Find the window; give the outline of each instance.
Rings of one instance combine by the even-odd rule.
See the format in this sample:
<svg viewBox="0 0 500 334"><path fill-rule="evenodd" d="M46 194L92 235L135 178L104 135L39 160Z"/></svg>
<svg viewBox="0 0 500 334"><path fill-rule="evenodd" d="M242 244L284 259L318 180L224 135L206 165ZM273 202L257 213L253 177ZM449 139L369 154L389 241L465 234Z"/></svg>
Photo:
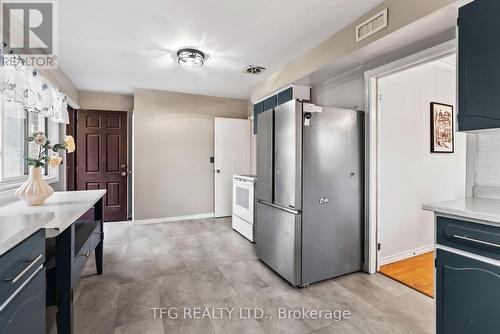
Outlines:
<svg viewBox="0 0 500 334"><path fill-rule="evenodd" d="M48 130L48 119L42 116L29 112L27 114L27 123L26 121L27 130L25 133L25 143L26 155L35 159L38 155L38 146L33 142L27 142L26 139L33 134L37 132L42 132L46 134L47 138L51 139L51 134ZM24 174L28 174L28 166L24 163ZM48 175L48 171L46 167L44 167L43 172L44 175Z"/></svg>
<svg viewBox="0 0 500 334"><path fill-rule="evenodd" d="M28 167L24 161L23 156L37 157L37 146L33 143L29 143L25 140L35 132L40 131L44 132L49 140L54 143L59 142L59 123L54 122L45 117L36 114L31 112L26 112L20 104L0 103L0 186L19 183L26 179L29 173ZM58 178L58 168L44 168L44 175L49 178Z"/></svg>
<svg viewBox="0 0 500 334"><path fill-rule="evenodd" d="M2 180L12 179L24 174L23 162L25 130L25 120L8 115L4 115L2 127L3 139L2 151L3 169L3 176Z"/></svg>

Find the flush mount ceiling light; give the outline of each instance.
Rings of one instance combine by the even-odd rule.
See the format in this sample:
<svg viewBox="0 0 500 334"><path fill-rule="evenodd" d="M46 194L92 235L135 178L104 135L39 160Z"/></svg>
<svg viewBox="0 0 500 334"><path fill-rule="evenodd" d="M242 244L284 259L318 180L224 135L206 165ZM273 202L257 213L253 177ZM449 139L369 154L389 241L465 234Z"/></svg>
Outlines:
<svg viewBox="0 0 500 334"><path fill-rule="evenodd" d="M177 61L179 64L187 67L198 68L202 67L204 64L206 57L204 53L196 49L190 48L183 48L185 49L180 49L177 53Z"/></svg>

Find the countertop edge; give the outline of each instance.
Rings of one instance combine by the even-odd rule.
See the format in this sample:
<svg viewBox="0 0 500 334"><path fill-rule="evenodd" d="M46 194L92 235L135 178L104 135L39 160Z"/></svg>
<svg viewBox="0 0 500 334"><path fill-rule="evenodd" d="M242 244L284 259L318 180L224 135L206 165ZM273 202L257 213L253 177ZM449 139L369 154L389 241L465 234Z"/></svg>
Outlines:
<svg viewBox="0 0 500 334"><path fill-rule="evenodd" d="M87 209L79 211L67 219L67 221L63 224L59 224L56 226L50 226L50 223L45 224L44 228L47 230L53 230L57 231L57 235L59 234L67 228L75 221L84 214L94 205L101 199L103 198L107 191L105 190L100 190L102 189L98 190L101 194L101 196L92 201L89 201L90 205Z"/></svg>
<svg viewBox="0 0 500 334"><path fill-rule="evenodd" d="M14 234L9 238L5 240L0 243L0 256L2 256L20 244L32 235L41 229L45 229L45 233L46 237L55 237L67 228L75 221L84 214L94 205L102 198L103 198L107 191L103 189L95 190L101 196L96 196L96 198L89 201L89 205L87 209L78 211L74 214L69 217L62 223L55 225L51 226L52 221L48 222L41 222L33 225L18 232Z"/></svg>
<svg viewBox="0 0 500 334"><path fill-rule="evenodd" d="M44 229L44 223L39 223L41 224L34 225L33 228L23 230L15 234L8 239L3 241L0 245L0 257L7 253L27 239L41 229Z"/></svg>
<svg viewBox="0 0 500 334"><path fill-rule="evenodd" d="M459 217L493 223L500 224L500 215L495 214L486 212L477 211L473 211L465 209L460 209L447 206L444 202L442 206L437 202L436 204L426 204L422 205L422 208L427 211L431 211L437 214L444 214Z"/></svg>

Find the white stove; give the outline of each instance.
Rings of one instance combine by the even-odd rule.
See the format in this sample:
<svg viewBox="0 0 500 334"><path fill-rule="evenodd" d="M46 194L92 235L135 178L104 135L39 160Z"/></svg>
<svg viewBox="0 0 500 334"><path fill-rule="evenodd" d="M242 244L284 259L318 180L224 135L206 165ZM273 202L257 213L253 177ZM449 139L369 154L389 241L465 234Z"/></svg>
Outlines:
<svg viewBox="0 0 500 334"><path fill-rule="evenodd" d="M232 227L236 231L252 242L254 242L254 191L256 179L256 176L240 175L233 175L233 204Z"/></svg>

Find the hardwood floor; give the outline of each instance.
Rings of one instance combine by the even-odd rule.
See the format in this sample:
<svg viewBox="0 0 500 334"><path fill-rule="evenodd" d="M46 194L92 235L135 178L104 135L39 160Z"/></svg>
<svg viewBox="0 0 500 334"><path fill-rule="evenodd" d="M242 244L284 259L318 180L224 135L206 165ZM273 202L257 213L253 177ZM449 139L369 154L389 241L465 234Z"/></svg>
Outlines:
<svg viewBox="0 0 500 334"><path fill-rule="evenodd" d="M424 294L432 298L434 295L434 252L430 252L424 254L400 261L387 265L381 266L380 272L385 275L399 282Z"/></svg>

